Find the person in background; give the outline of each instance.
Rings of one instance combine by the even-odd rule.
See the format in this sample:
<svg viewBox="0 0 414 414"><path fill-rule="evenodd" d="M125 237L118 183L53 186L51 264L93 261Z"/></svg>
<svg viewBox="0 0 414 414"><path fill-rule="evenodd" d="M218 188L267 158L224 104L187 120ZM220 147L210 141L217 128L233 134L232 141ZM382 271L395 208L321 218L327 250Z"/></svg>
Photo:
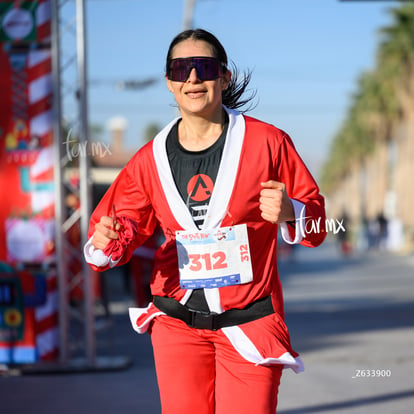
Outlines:
<svg viewBox="0 0 414 414"><path fill-rule="evenodd" d="M385 250L387 246L388 230L388 221L385 216L381 211L377 216L376 218L377 228L376 240L375 245L377 249Z"/></svg>
<svg viewBox="0 0 414 414"><path fill-rule="evenodd" d="M337 234L338 245L340 253L345 257L348 257L352 252L352 248L350 232L350 219L348 213L344 210L343 210L340 221L342 225Z"/></svg>
<svg viewBox="0 0 414 414"><path fill-rule="evenodd" d="M306 231L310 220L325 222L324 200L314 180L298 154L288 134L274 126L247 116L237 109L251 101L243 97L250 79L250 72L240 80L236 69L229 71L227 54L219 40L211 33L202 29L183 31L173 39L167 53L165 73L167 89L173 94L180 112L155 138L136 153L121 172L92 214L90 225L90 238L84 249L86 259L96 271L127 262L135 249L145 241L159 224L165 234L165 242L156 252L151 281L152 301L147 308L129 310L133 328L140 333L147 332L151 335L163 414L229 414L275 414L278 390L283 367L289 367L300 373L304 364L292 347L284 320L283 296L276 261L278 227L286 241L312 247L319 245L327 234L322 228L319 234Z"/></svg>

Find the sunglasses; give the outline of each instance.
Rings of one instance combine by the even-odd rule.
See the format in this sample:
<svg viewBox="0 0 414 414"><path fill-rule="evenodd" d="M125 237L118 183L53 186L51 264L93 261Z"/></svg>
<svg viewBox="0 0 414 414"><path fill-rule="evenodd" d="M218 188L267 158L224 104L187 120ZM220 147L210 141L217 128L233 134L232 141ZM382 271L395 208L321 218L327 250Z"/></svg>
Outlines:
<svg viewBox="0 0 414 414"><path fill-rule="evenodd" d="M169 80L181 82L185 82L188 78L193 67L196 69L198 79L202 81L213 80L217 79L225 72L226 68L217 58L211 57L187 57L185 58L180 58L172 59L166 75Z"/></svg>

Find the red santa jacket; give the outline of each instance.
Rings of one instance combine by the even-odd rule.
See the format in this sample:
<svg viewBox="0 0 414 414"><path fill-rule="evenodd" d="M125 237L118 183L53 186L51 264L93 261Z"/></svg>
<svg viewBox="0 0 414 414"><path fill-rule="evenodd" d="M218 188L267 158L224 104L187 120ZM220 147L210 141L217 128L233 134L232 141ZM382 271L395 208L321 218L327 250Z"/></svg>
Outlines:
<svg viewBox="0 0 414 414"><path fill-rule="evenodd" d="M254 281L246 284L204 290L211 311L220 312L233 308L242 308L256 300L271 295L275 311L282 324L284 315L282 291L276 261L278 225L263 220L259 209L260 183L271 179L285 184L288 196L299 205L305 206L300 213L303 220L290 230L291 236L305 246L314 247L322 243L326 234L324 227L325 219L324 199L319 193L318 187L296 150L289 136L276 127L226 108L229 116L229 126L221 162L203 228L212 229L245 223L247 227ZM127 262L135 249L151 235L158 221L167 239L157 252L151 282L152 295L170 296L184 304L192 292L180 288L175 232L179 230L198 230L174 182L166 151L166 139L171 128L178 120L173 120L153 140L138 151L120 173L95 210L91 218L89 238L93 235L95 225L102 216L111 216L115 204L118 217L128 217L134 225L133 237L129 237L126 245L122 246L122 256L118 264ZM100 267L90 264L94 270L105 270L108 266ZM319 228L307 224L312 220L320 224Z"/></svg>

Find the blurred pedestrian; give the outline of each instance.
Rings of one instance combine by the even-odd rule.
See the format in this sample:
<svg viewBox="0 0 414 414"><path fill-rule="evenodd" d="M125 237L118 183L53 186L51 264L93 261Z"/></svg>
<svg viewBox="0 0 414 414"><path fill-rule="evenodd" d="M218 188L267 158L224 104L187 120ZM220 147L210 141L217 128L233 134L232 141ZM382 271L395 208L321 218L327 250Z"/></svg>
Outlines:
<svg viewBox="0 0 414 414"><path fill-rule="evenodd" d="M349 256L352 252L352 248L350 234L350 220L348 214L345 209L342 213L340 221L341 223L341 227L337 234L337 239L340 253L345 257Z"/></svg>
<svg viewBox="0 0 414 414"><path fill-rule="evenodd" d="M380 212L377 216L376 220L377 226L376 242L375 244L377 249L384 249L387 247L388 229L388 221L382 212Z"/></svg>
<svg viewBox="0 0 414 414"><path fill-rule="evenodd" d="M326 235L325 230L305 232L307 219L325 221L324 201L314 180L298 154L289 136L278 128L243 114L236 110L251 100L243 97L250 79L250 72L240 80L236 68L229 70L226 52L217 38L206 30L186 30L174 38L168 50L166 62L166 83L180 110L180 116L167 125L152 141L139 150L118 176L93 213L90 228L90 239L85 248L86 259L94 269L100 270L127 262L135 249L145 241L160 224L166 240L156 253L151 282L153 301L147 308L129 311L135 331L151 333L163 414L190 414L236 413L275 414L278 388L283 367L290 367L299 373L303 368L299 355L292 348L284 318L282 289L278 275L276 256L278 225L285 240L311 247L319 245Z"/></svg>

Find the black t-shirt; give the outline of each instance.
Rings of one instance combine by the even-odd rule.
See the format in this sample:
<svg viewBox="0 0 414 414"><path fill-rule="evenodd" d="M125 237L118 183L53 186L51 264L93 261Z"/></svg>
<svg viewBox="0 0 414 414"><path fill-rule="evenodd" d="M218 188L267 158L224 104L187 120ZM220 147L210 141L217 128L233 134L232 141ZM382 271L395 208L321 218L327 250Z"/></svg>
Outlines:
<svg viewBox="0 0 414 414"><path fill-rule="evenodd" d="M168 158L174 179L176 185L191 214L196 225L200 229L204 221L215 183L220 163L225 142L228 126L228 120L225 125L222 133L216 142L205 150L199 151L189 151L182 147L178 140L178 123L172 128L167 138L167 152Z"/></svg>
<svg viewBox="0 0 414 414"><path fill-rule="evenodd" d="M222 133L216 142L205 150L199 151L189 151L182 147L178 139L178 121L174 126L169 133L166 143L167 154L174 179L176 185L193 218L196 225L200 229L204 221L215 183L223 151L228 128L228 117L226 113L225 124ZM189 309L195 309L201 311L209 311L209 309L202 289L195 289L186 304Z"/></svg>

